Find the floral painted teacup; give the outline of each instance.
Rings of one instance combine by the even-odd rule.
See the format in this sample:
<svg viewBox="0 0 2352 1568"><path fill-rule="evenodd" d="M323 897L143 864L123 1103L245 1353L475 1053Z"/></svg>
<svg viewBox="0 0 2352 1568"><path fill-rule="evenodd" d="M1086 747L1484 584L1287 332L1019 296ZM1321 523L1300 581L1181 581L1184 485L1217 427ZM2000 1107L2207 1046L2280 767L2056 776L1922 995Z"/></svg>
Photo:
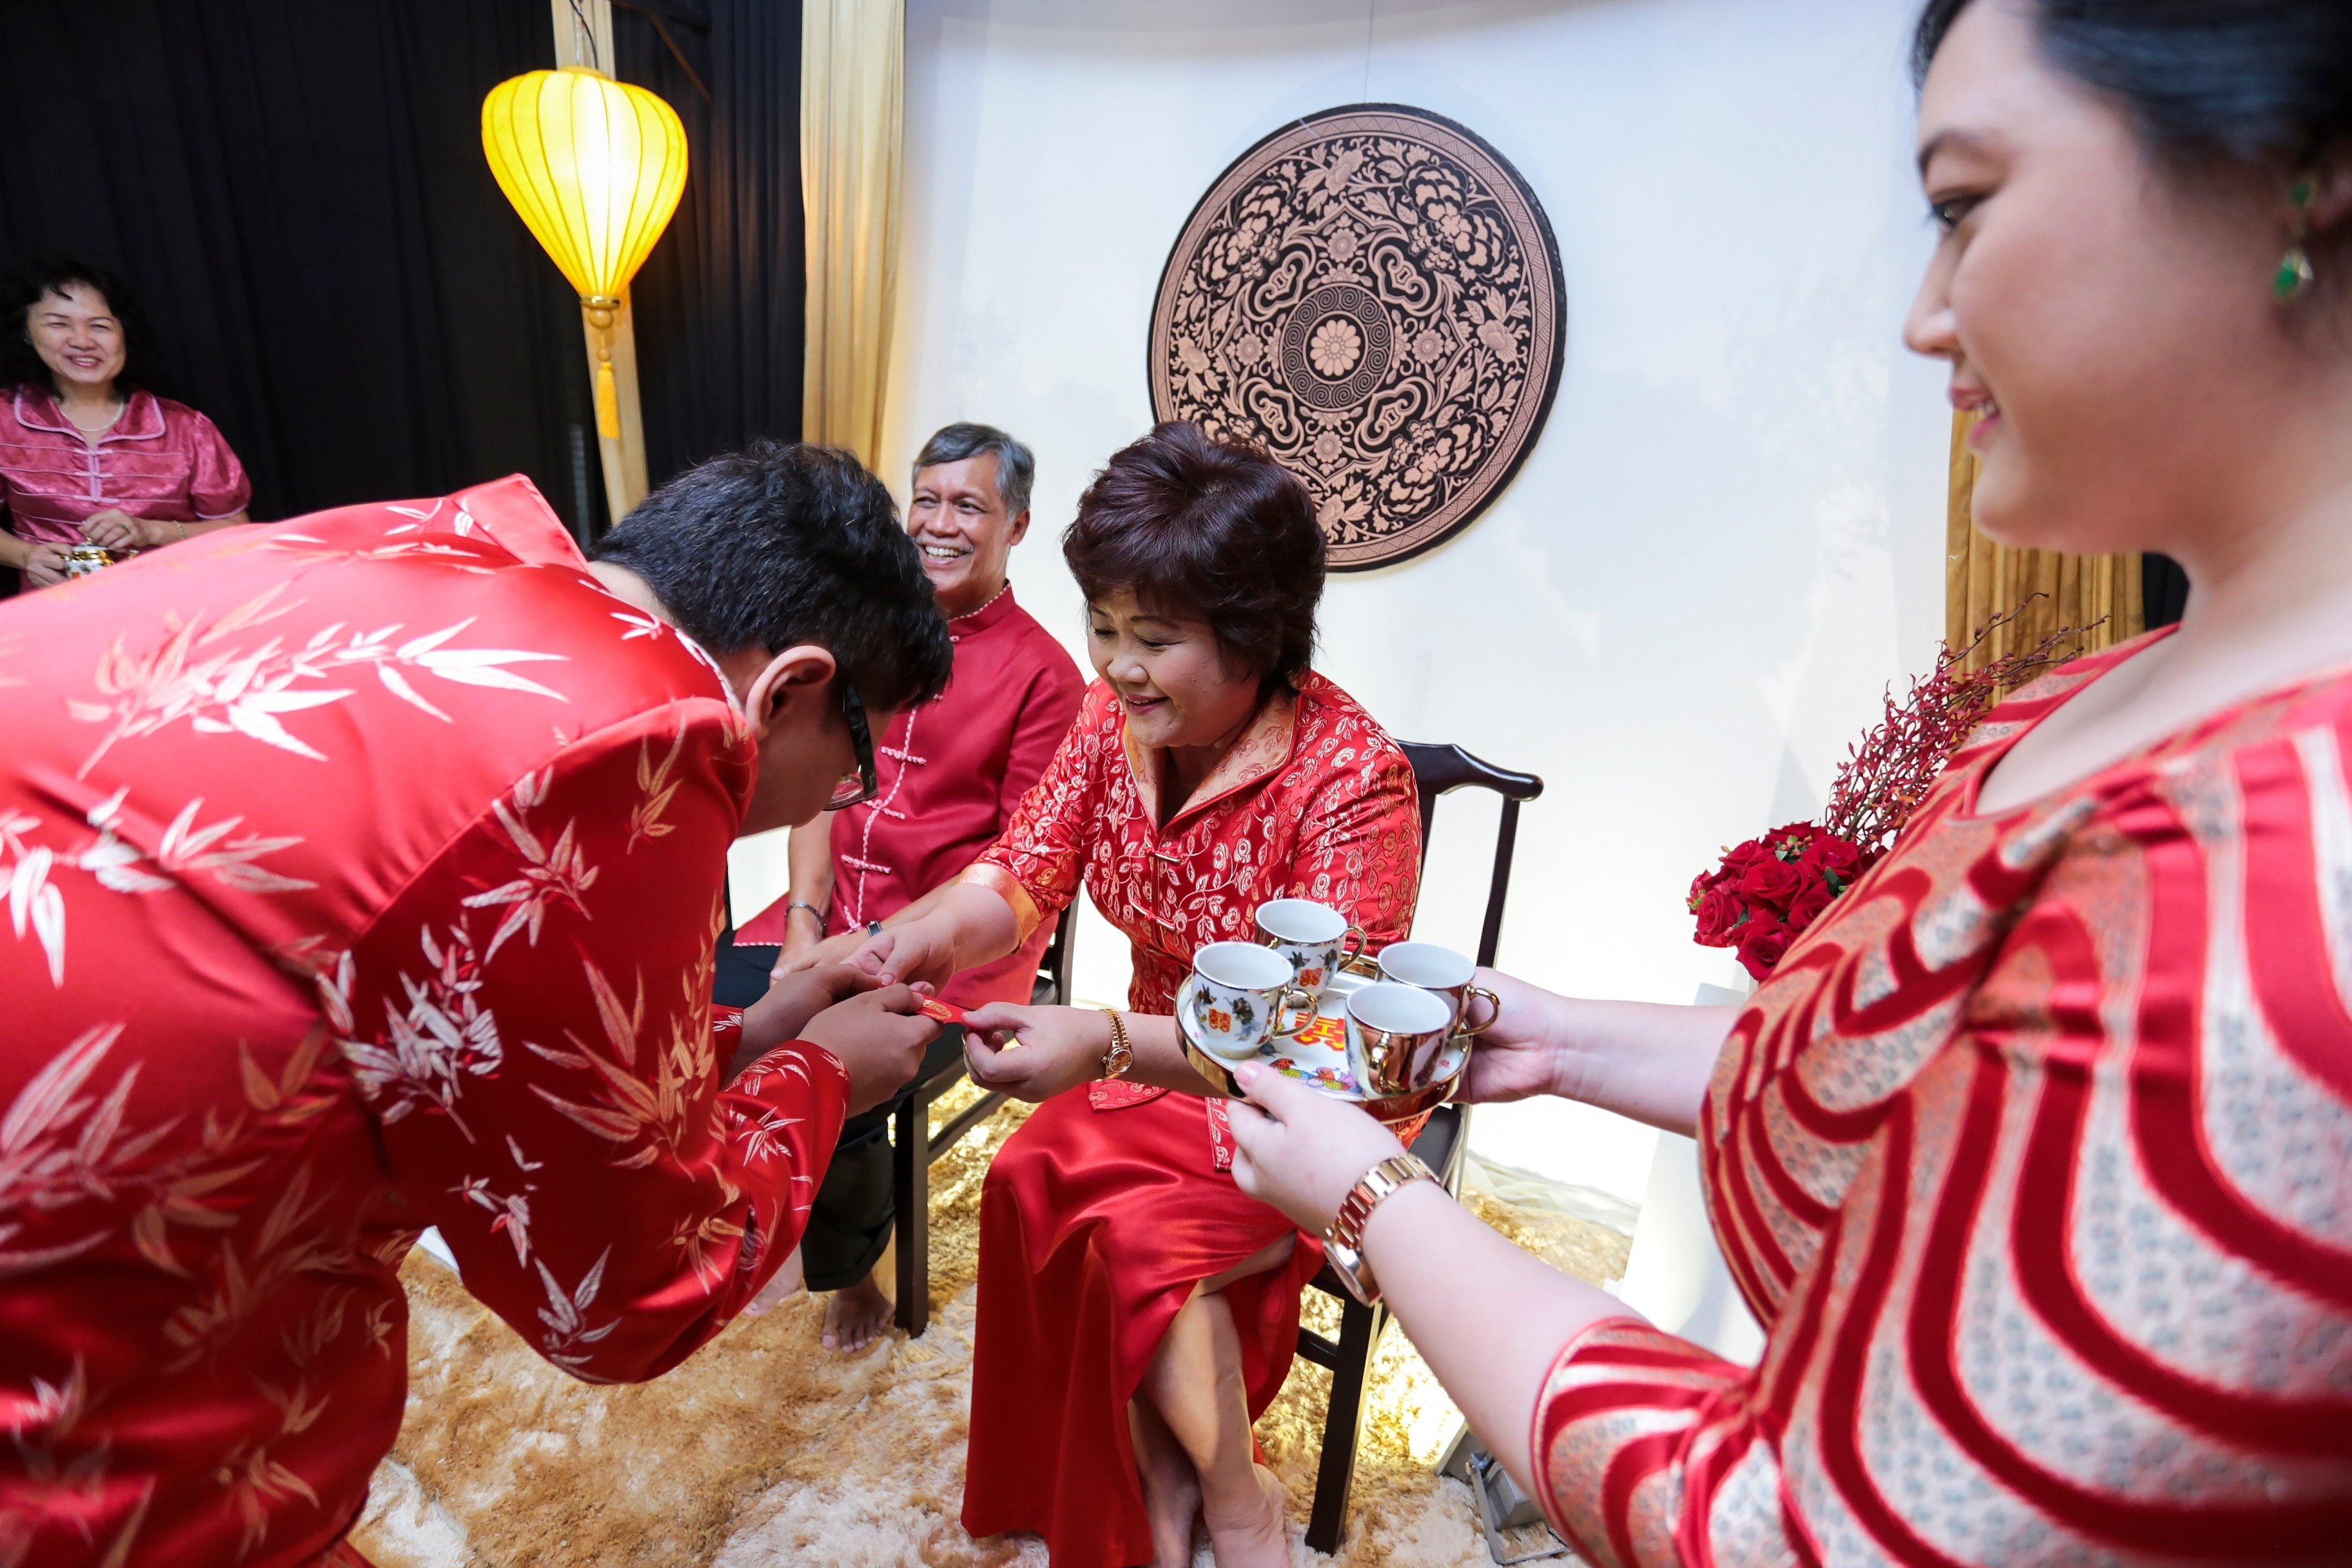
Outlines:
<svg viewBox="0 0 2352 1568"><path fill-rule="evenodd" d="M1292 964L1297 984L1319 994L1343 963L1363 951L1367 938L1361 929L1349 924L1339 912L1325 905L1306 899L1278 899L1261 904L1255 914L1257 943L1281 954Z"/></svg>
<svg viewBox="0 0 2352 1568"><path fill-rule="evenodd" d="M1196 982L1188 999L1186 1023L1199 1046L1218 1055L1236 1058L1251 1056L1266 1040L1294 1037L1316 1019L1315 996L1296 984L1288 962L1276 952L1253 943L1230 942L1203 945L1193 958Z"/></svg>

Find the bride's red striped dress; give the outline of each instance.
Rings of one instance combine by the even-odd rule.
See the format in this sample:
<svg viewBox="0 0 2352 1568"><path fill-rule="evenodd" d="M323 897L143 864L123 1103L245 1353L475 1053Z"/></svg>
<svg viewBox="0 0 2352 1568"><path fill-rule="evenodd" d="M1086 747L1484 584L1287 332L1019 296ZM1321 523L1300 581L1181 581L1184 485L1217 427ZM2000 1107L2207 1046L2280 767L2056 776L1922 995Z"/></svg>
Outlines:
<svg viewBox="0 0 2352 1568"><path fill-rule="evenodd" d="M1597 1323L1564 1347L1538 1401L1534 1444L1551 1519L1595 1563L2335 1562L2352 1551L2352 675L2309 680L2241 704L2057 794L1999 814L1975 811L1979 781L2031 724L2148 641L2064 667L1990 715L1887 858L1797 942L1737 1023L1716 1070L1699 1129L1711 1218L1737 1281L1769 1335L1754 1371L1625 1318Z"/></svg>

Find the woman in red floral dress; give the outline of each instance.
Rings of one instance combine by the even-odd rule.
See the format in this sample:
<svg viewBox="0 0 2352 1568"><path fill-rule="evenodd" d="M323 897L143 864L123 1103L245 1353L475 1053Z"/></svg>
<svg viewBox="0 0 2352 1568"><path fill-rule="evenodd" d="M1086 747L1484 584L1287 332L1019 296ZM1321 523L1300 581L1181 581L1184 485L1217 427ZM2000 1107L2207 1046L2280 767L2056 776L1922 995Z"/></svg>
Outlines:
<svg viewBox="0 0 2352 1568"><path fill-rule="evenodd" d="M1416 1179L1360 1219L1362 1251L1401 1321L1474 1424L1581 1553L1597 1565L2346 1563L2352 1551L2352 31L2341 0L1935 0L1920 27L1922 178L1944 237L1907 329L1914 348L1951 362L1954 403L1977 413L1977 522L2004 542L2076 552L2163 550L2193 584L2180 627L2062 668L1990 714L1880 862L1802 933L1741 1012L1570 1001L1496 975L1504 1007L1477 1056L1473 1099L1560 1093L1698 1136L1714 1231L1768 1342L1754 1370L1727 1363L1517 1252ZM1241 1184L1316 1227L1396 1143L1360 1114L1263 1079L1232 1119Z"/></svg>
<svg viewBox="0 0 2352 1568"><path fill-rule="evenodd" d="M1171 1018L1175 991L1201 944L1251 938L1255 907L1275 897L1306 896L1339 909L1379 946L1407 934L1417 892L1420 834L1410 764L1362 708L1307 667L1323 574L1322 539L1303 486L1263 456L1170 424L1116 456L1084 497L1064 549L1087 601L1096 683L1073 731L997 844L958 880L910 907L868 946L867 960L902 978L934 980L1005 952L1086 889L1135 946L1129 1012L1117 1016L1147 1070L1129 1074L1112 1055L1113 1016L1101 1010L993 1005L975 1012L969 1050L978 1082L1045 1102L995 1157L983 1198L978 1333L963 1522L975 1535L1029 1530L1045 1535L1056 1568L1191 1563L1195 1518L1204 1518L1223 1568L1288 1563L1280 1489L1254 1458L1249 1425L1279 1390L1295 1351L1298 1294L1322 1255L1283 1215L1234 1187L1223 1101L1182 1064ZM1021 1043L997 1051L982 1037L992 1029Z"/></svg>

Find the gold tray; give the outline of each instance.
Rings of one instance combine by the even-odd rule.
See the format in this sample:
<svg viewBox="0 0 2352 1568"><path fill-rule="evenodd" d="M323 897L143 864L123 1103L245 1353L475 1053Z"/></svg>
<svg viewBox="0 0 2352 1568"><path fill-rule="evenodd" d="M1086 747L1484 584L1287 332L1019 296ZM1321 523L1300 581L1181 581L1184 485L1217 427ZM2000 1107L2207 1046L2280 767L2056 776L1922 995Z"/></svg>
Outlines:
<svg viewBox="0 0 2352 1568"><path fill-rule="evenodd" d="M1331 1098L1360 1105L1383 1123L1399 1123L1423 1114L1452 1098L1466 1073L1472 1041L1461 1038L1448 1048L1456 1055L1452 1066L1433 1082L1402 1096L1367 1097L1349 1068L1344 1037L1346 996L1378 975L1376 965L1344 964L1322 991L1319 1019L1297 1039L1270 1041L1245 1059L1304 1083ZM1236 1059L1219 1056L1200 1046L1187 1026L1183 996L1193 979L1189 975L1178 994L1174 1013L1188 1063L1224 1098L1248 1099L1232 1074Z"/></svg>

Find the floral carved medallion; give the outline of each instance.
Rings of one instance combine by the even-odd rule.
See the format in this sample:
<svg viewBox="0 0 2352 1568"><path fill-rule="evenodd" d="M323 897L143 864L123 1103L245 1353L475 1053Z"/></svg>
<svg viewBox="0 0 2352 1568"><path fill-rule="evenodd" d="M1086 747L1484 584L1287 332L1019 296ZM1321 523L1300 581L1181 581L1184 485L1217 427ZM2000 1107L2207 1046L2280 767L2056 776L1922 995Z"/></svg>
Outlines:
<svg viewBox="0 0 2352 1568"><path fill-rule="evenodd" d="M1291 123L1243 153L1211 187L1187 222L1162 272L1151 323L1148 369L1156 418L1193 420L1213 435L1255 440L1307 483L1316 500L1334 570L1363 570L1397 562L1433 547L1467 525L1506 486L1540 434L1558 384L1563 350L1562 272L1548 219L1525 183L1494 149L1461 125L1423 110L1393 104L1334 108Z"/></svg>

